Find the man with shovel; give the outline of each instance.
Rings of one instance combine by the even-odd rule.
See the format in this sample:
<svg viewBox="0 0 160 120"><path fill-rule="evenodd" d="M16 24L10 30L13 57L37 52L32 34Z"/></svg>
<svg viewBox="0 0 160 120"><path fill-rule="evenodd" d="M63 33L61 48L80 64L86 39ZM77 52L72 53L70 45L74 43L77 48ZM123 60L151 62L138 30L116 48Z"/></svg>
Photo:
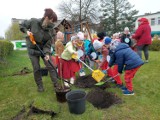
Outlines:
<svg viewBox="0 0 160 120"><path fill-rule="evenodd" d="M42 18L42 19L31 18L30 20L26 20L20 24L20 29L22 32L27 34L26 38L28 53L30 59L32 64L34 74L34 78L38 88L38 92L43 92L44 90L43 86L42 77L40 69L40 56L49 71L52 82L54 87L57 85L57 76L56 69L50 64L49 64L51 60L49 59L51 59L50 54L51 56L51 43L55 36L55 33L53 28L54 24L53 23L57 21L57 16L55 12L52 9L48 8L49 9L45 9L45 12L43 17ZM30 35L34 36L35 43L34 45L32 41L31 43Z"/></svg>

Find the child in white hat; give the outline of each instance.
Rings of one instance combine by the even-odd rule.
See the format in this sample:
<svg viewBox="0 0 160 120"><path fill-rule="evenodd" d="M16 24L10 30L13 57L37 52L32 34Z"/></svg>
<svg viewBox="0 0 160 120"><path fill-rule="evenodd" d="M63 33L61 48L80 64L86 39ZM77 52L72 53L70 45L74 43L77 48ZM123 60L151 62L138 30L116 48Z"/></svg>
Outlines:
<svg viewBox="0 0 160 120"><path fill-rule="evenodd" d="M71 41L68 42L65 47L64 51L62 52L60 61L58 65L58 73L61 78L62 76L62 78L67 80L70 81L71 84L74 84L75 77L75 73L79 71L80 69L79 63L73 59L72 60L72 56L73 54L77 55L77 49L81 43L81 41L77 35L75 35L71 37ZM65 86L69 87L67 86L69 86L67 82L65 82Z"/></svg>

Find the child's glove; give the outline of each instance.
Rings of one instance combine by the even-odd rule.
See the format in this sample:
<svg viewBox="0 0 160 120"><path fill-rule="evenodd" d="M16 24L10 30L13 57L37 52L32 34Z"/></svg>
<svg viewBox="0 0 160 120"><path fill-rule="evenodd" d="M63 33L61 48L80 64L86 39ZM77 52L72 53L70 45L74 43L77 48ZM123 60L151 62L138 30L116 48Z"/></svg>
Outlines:
<svg viewBox="0 0 160 120"><path fill-rule="evenodd" d="M107 74L107 71L106 70L102 70L103 73L106 74Z"/></svg>
<svg viewBox="0 0 160 120"><path fill-rule="evenodd" d="M71 57L76 60L78 60L78 55L76 54L72 54L72 56Z"/></svg>

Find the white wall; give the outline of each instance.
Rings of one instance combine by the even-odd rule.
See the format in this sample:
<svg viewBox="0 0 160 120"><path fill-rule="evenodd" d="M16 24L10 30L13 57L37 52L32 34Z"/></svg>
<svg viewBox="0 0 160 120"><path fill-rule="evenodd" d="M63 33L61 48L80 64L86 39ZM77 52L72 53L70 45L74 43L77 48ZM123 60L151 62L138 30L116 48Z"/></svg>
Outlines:
<svg viewBox="0 0 160 120"><path fill-rule="evenodd" d="M160 31L160 24L158 24L158 16L160 19L160 12L156 13L155 13L148 15L139 16L136 21L135 24L135 29L139 28L138 27L138 19L139 19L143 17L147 18L149 21L151 28L152 31ZM151 25L151 19L154 18L155 18L155 25Z"/></svg>

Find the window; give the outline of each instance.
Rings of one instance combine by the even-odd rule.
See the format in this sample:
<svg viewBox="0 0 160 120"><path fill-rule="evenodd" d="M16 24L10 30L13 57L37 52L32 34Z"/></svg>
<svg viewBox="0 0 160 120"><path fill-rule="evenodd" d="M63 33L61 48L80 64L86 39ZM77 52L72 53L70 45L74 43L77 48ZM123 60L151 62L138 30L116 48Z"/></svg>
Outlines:
<svg viewBox="0 0 160 120"><path fill-rule="evenodd" d="M160 17L158 17L158 25L160 25Z"/></svg>
<svg viewBox="0 0 160 120"><path fill-rule="evenodd" d="M155 25L155 18L151 18L151 26Z"/></svg>

